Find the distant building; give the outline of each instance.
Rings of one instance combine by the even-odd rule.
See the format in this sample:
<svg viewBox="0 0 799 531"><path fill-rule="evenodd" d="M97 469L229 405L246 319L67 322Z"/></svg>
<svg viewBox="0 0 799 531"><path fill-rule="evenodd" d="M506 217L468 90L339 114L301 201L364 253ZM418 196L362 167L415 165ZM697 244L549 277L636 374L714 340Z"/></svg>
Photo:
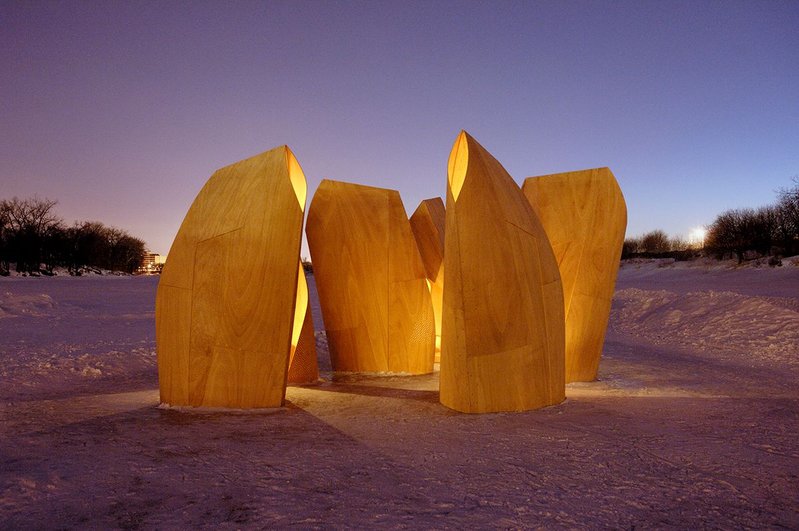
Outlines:
<svg viewBox="0 0 799 531"><path fill-rule="evenodd" d="M149 253L145 253L141 267L136 271L140 274L160 274L162 268L166 260L166 257L156 253Z"/></svg>

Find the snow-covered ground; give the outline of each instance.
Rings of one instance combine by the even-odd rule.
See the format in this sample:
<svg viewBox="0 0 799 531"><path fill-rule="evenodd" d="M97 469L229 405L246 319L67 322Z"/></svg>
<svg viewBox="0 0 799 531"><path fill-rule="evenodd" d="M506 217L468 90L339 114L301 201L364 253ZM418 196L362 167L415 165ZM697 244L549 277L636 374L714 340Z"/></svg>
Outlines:
<svg viewBox="0 0 799 531"><path fill-rule="evenodd" d="M565 403L535 412L464 416L438 404L436 374L417 377L331 376L317 302L312 299L324 383L288 389L286 408L258 413L182 412L158 408L153 315L156 277L0 278L0 529L39 528L362 527L617 527L731 528L799 527L799 264L786 260L782 268L741 268L715 263L627 262L621 269L598 382L569 385Z"/></svg>

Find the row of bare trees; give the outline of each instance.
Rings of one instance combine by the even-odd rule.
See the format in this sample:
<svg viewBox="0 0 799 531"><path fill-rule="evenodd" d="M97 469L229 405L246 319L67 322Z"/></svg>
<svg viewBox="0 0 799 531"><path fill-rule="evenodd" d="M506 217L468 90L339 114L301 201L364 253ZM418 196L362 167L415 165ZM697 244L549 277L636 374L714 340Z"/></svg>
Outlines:
<svg viewBox="0 0 799 531"><path fill-rule="evenodd" d="M799 177L794 177L793 186L779 190L775 204L755 209L736 209L723 212L708 226L704 242L691 243L681 238L670 238L663 230L655 230L636 238L625 238L621 258L641 257L671 257L679 259L688 259L698 255L701 250L718 258L736 257L739 262L749 258L790 256L799 254Z"/></svg>
<svg viewBox="0 0 799 531"><path fill-rule="evenodd" d="M635 256L650 257L655 257L668 255L676 253L685 253L693 250L689 244L683 238L670 238L663 230L654 230L639 237L629 238L625 238L622 250L622 258L630 258Z"/></svg>
<svg viewBox="0 0 799 531"><path fill-rule="evenodd" d="M780 190L775 204L755 209L737 209L725 211L709 226L704 248L719 258L734 256L741 262L746 259L769 255L777 257L782 256L791 256L799 254L799 177L794 177L794 186Z"/></svg>
<svg viewBox="0 0 799 531"><path fill-rule="evenodd" d="M69 227L55 213L56 201L36 198L20 199L0 200L0 275L8 275L13 263L17 271L23 273L51 273L56 266L67 267L71 274L79 274L85 268L107 269L132 273L141 266L145 252L145 243L120 229L106 226L98 222L82 222Z"/></svg>

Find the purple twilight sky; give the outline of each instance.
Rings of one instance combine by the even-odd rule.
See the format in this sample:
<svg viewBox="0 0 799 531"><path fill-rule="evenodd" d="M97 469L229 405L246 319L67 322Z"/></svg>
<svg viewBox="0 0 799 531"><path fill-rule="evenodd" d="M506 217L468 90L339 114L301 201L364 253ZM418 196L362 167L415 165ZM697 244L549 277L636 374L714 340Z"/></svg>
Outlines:
<svg viewBox="0 0 799 531"><path fill-rule="evenodd" d="M619 181L628 203L628 236L659 228L677 236L710 222L724 209L769 204L799 171L799 1L737 1L367 2L148 1L46 2L3 0L0 5L0 198L38 196L59 200L58 213L67 221L98 220L143 238L154 252L166 253L188 207L207 178L217 168L284 143L292 147L308 179L309 199L323 177L400 190L409 214L421 199L445 194L447 157L458 130L466 129L493 154L519 183L527 176L609 165Z"/></svg>

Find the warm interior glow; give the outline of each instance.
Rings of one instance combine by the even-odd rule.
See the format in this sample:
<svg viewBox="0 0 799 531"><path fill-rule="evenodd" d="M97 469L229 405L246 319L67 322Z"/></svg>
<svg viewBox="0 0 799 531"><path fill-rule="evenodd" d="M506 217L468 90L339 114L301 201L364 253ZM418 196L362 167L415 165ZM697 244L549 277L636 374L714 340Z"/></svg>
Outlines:
<svg viewBox="0 0 799 531"><path fill-rule="evenodd" d="M299 266L297 294L294 315L294 321L291 340L291 358L293 358L294 352L298 344L303 325L308 303L308 288L301 262Z"/></svg>
<svg viewBox="0 0 799 531"><path fill-rule="evenodd" d="M286 147L287 160L289 177L299 204L302 211L304 211L306 201L307 189L307 183L303 172L296 158L288 147Z"/></svg>
<svg viewBox="0 0 799 531"><path fill-rule="evenodd" d="M453 199L457 200L458 196L463 185L468 165L468 148L466 135L465 131L461 131L454 143L449 159L448 166L448 183L453 195Z"/></svg>

